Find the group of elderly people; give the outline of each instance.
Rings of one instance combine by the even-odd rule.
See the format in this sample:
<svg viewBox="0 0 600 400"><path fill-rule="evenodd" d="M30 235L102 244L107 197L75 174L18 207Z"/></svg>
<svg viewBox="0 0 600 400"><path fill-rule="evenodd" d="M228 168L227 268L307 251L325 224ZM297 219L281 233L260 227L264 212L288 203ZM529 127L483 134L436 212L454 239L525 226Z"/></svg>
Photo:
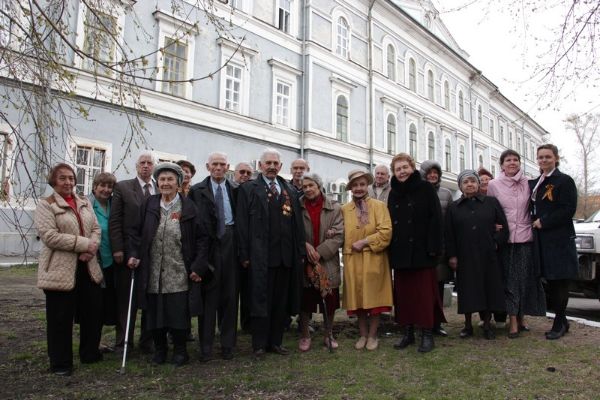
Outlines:
<svg viewBox="0 0 600 400"><path fill-rule="evenodd" d="M55 193L39 202L35 219L43 245L39 263L38 286L45 291L48 349L51 371L59 376L72 374L72 321L80 323L80 361L85 364L100 361L104 351L121 351L125 342L132 346L136 309L142 309L140 351L153 351L153 363L166 363L169 337L173 344L172 363L178 366L188 362L187 341L192 340L191 317L198 317L198 337L201 362L211 361L216 328L218 324L222 359L232 359L238 327L238 307L242 329L251 332L254 358L263 359L267 351L286 356L289 352L282 344L283 334L290 317L299 313L299 351L309 351L312 344L309 323L314 312L324 313L323 345L332 350L339 346L332 333L334 314L341 306L358 320L359 336L354 348L374 350L379 346L377 333L380 314L394 311L395 321L404 328L404 334L394 347L401 350L416 342L415 329L421 330L418 352L429 352L434 348L433 334L448 335L443 328L442 288L455 271L459 314L466 316L460 338L473 336L471 313L480 312L485 339L494 339L491 314L507 312L509 317L508 338L516 338L527 326L524 315L545 315L546 303L542 279L546 279L550 305L556 314L552 328L545 335L550 340L561 338L570 328L565 316L569 281L578 273L571 218L576 210L576 188L572 179L558 170L559 156L557 147L546 143L536 150L541 176L529 182L522 172L520 154L507 149L500 158L501 175L490 181L485 196L478 172L469 169L457 175L461 197L453 202L451 191L441 186L442 170L438 162L426 160L418 171L412 156L402 153L392 157L391 180L386 166L376 166L374 176L363 170L350 171L347 186L352 199L344 206L326 196L321 178L301 158L291 164L292 181L280 177L281 155L274 149L265 149L259 163L260 173L251 180L254 170L246 163L237 164L233 180L225 179L229 166L226 154L212 153L205 164L210 176L198 184L190 185L196 169L189 161L156 164L151 152L142 153L136 164L137 177L117 183L113 174L101 173L94 177L93 193L87 198L74 194L77 174L69 164L57 164L50 172L49 183ZM115 348L100 344L103 324L116 326Z"/></svg>

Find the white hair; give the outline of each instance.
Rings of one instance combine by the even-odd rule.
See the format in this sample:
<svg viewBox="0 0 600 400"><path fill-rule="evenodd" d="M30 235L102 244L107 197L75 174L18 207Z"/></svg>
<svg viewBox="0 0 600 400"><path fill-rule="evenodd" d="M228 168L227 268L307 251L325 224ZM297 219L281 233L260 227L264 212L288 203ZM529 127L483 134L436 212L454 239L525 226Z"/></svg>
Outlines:
<svg viewBox="0 0 600 400"><path fill-rule="evenodd" d="M250 163L246 162L240 162L236 164L234 170L237 171L243 167L241 166L248 166L251 170L255 170L254 169Z"/></svg>
<svg viewBox="0 0 600 400"><path fill-rule="evenodd" d="M207 162L208 163L210 164L211 160L216 157L221 157L225 158L225 161L228 162L228 157L226 153L216 151L218 152L213 152L208 155Z"/></svg>
<svg viewBox="0 0 600 400"><path fill-rule="evenodd" d="M142 157L150 157L154 165L158 164L159 161L158 158L154 152L150 150L146 149L144 150L143 150L139 153L136 161L136 165L137 165Z"/></svg>
<svg viewBox="0 0 600 400"><path fill-rule="evenodd" d="M281 153L277 150L273 148L266 148L261 155L260 160L262 162L264 162L267 155L273 155L277 156L278 160L281 161Z"/></svg>
<svg viewBox="0 0 600 400"><path fill-rule="evenodd" d="M383 168L388 175L390 175L390 170L387 165L381 164L375 166L374 170L375 172L378 168L379 169Z"/></svg>

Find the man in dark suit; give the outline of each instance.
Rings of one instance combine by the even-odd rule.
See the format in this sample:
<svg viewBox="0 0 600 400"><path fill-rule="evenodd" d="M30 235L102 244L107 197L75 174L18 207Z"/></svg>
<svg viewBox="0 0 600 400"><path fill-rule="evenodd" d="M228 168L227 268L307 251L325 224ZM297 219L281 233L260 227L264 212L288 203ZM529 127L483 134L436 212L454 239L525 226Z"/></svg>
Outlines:
<svg viewBox="0 0 600 400"><path fill-rule="evenodd" d="M121 181L114 185L109 222L109 231L112 250L115 263L115 278L117 310L116 339L116 349L121 351L124 345L128 311L131 276L130 270L126 265L126 261L129 257L126 253L129 240L128 236L130 231L138 225L141 205L147 197L157 193L157 188L151 178L155 163L155 156L149 151L144 151L139 156L136 163L137 176L133 179ZM142 323L139 346L142 352L152 352L152 339L151 334L145 330L145 315L142 311ZM135 302L132 306L131 323L129 335L129 343L133 346L133 341L136 316L136 307Z"/></svg>
<svg viewBox="0 0 600 400"><path fill-rule="evenodd" d="M303 261L305 254L305 243L301 209L297 198L291 185L278 175L282 166L279 152L273 149L268 149L263 152L259 164L261 172L255 180L247 182L238 188L237 221L239 257L243 267L248 269L250 290L252 342L255 358L262 359L266 350L285 356L289 351L282 346L283 333L286 316L297 314L299 309Z"/></svg>
<svg viewBox="0 0 600 400"><path fill-rule="evenodd" d="M208 158L206 166L210 174L207 178L192 187L189 194L190 199L195 202L211 239L211 245L209 261L214 267L214 278L202 285L202 293L204 309L199 319L198 328L201 354L199 359L204 362L209 361L212 357L212 350L214 339L216 319L218 314L222 358L228 360L233 358L233 350L236 342L239 286L239 268L235 236L235 193L226 176L229 166L226 155L222 153L211 153Z"/></svg>

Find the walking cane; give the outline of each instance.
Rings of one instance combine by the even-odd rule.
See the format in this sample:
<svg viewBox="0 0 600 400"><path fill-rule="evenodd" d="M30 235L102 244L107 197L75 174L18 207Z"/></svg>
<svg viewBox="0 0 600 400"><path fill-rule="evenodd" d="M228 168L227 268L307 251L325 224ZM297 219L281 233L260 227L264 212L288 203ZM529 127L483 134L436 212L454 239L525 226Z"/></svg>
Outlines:
<svg viewBox="0 0 600 400"><path fill-rule="evenodd" d="M135 270L131 269L131 278L129 300L128 306L127 323L125 335L124 348L122 362L120 370L120 374L124 374L127 354L129 342L129 333L131 322L132 306L133 298L134 284Z"/></svg>

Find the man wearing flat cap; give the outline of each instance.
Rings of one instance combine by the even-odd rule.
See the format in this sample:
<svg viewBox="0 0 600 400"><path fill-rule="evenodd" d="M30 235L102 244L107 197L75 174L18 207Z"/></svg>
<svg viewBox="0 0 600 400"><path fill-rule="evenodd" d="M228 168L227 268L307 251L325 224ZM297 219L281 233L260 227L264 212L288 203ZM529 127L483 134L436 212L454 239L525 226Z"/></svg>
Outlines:
<svg viewBox="0 0 600 400"><path fill-rule="evenodd" d="M248 269L251 307L251 321L252 343L254 354L257 359L262 359L267 350L284 356L290 352L281 346L286 316L298 314L303 262L306 253L303 223L298 199L289 183L278 175L282 167L280 153L273 149L266 149L260 158L259 167L261 172L255 180L248 182L238 188L237 214L236 226L239 240L238 244L240 261L243 267Z"/></svg>

